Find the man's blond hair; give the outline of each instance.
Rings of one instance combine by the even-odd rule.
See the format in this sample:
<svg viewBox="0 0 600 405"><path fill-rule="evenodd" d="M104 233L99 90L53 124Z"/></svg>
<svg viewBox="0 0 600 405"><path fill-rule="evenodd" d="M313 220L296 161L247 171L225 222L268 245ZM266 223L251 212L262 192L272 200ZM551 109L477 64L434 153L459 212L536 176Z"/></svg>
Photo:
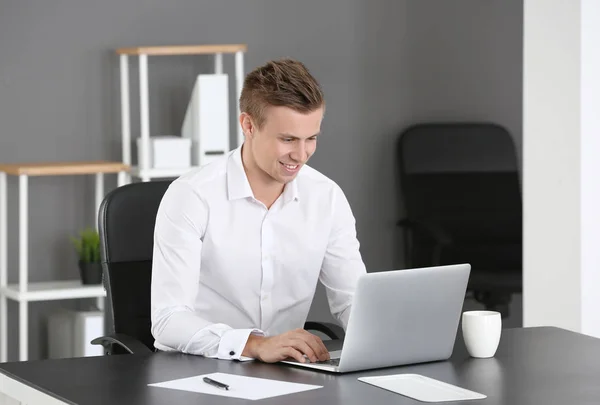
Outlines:
<svg viewBox="0 0 600 405"><path fill-rule="evenodd" d="M301 62L289 58L277 59L255 69L246 76L240 98L240 111L249 114L259 128L265 123L265 111L268 106L285 106L302 113L310 113L325 105L323 92L318 82Z"/></svg>

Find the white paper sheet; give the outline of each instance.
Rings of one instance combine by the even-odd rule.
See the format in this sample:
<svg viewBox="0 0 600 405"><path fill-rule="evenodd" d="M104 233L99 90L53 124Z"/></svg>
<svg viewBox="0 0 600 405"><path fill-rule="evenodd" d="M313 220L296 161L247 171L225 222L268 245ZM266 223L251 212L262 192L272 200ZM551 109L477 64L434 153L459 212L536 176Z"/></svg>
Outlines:
<svg viewBox="0 0 600 405"><path fill-rule="evenodd" d="M418 374L399 374L395 375L368 377L359 377L358 380L423 402L436 402L459 401L478 399L485 399L486 395L472 391Z"/></svg>
<svg viewBox="0 0 600 405"><path fill-rule="evenodd" d="M282 381L243 376L223 373L212 373L192 377L151 384L148 386L188 391L221 396L253 400L262 399L322 388L322 386L293 383ZM228 390L219 389L204 382L202 377L207 377L226 384L230 386Z"/></svg>

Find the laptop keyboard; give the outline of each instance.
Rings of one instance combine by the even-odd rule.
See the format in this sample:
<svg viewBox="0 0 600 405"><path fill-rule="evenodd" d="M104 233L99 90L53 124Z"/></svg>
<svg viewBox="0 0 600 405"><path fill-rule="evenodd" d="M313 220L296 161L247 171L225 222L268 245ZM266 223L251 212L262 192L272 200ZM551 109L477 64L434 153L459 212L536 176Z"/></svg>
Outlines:
<svg viewBox="0 0 600 405"><path fill-rule="evenodd" d="M314 363L316 364L324 364L336 366L339 366L340 359L338 358L334 359L332 359L324 361L318 361Z"/></svg>
<svg viewBox="0 0 600 405"><path fill-rule="evenodd" d="M317 364L322 364L326 365L339 366L340 358L330 359L331 360L322 361L310 362L305 356L305 358L308 363ZM293 362L298 362L294 359L291 359L291 358L287 360Z"/></svg>

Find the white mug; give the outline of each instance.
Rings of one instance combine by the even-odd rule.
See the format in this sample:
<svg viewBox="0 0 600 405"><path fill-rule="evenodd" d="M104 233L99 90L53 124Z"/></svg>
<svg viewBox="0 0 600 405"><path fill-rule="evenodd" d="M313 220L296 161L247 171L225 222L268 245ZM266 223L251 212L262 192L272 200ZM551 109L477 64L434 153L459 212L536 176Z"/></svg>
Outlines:
<svg viewBox="0 0 600 405"><path fill-rule="evenodd" d="M463 313L462 318L462 329L464 341L468 352L472 357L479 358L489 358L494 356L499 344L501 333L502 322L500 313L495 311L468 311Z"/></svg>

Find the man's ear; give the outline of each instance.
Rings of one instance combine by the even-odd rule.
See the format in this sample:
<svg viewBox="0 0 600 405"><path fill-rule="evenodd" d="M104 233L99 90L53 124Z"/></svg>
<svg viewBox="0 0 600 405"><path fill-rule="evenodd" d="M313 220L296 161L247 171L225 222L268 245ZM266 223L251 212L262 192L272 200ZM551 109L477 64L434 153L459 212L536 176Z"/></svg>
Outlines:
<svg viewBox="0 0 600 405"><path fill-rule="evenodd" d="M245 137L251 137L253 136L255 127L252 119L250 115L243 111L240 115L239 120L241 127Z"/></svg>

